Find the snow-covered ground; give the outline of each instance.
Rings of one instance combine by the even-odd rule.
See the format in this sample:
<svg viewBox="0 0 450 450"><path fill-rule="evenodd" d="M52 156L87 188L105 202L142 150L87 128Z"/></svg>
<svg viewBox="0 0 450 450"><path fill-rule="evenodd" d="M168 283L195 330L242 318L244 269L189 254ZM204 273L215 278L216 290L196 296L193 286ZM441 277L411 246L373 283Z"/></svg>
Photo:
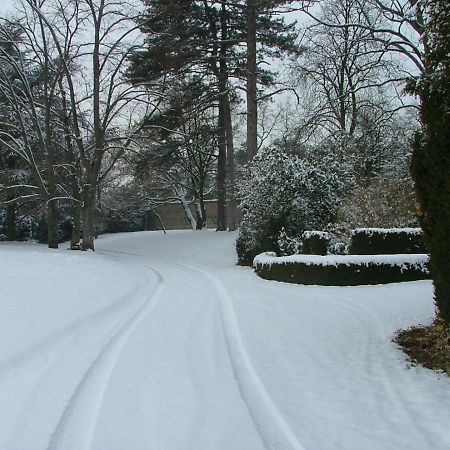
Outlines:
<svg viewBox="0 0 450 450"><path fill-rule="evenodd" d="M127 450L154 449L162 450L355 449L450 449L450 379L422 368L409 368L400 350L390 341L396 329L432 319L433 311L431 282L416 282L370 287L336 287L300 286L260 280L251 269L235 266L234 235L227 233L181 231L168 233L150 232L103 236L97 242L97 253L51 251L37 244L0 244L0 450L67 449Z"/></svg>

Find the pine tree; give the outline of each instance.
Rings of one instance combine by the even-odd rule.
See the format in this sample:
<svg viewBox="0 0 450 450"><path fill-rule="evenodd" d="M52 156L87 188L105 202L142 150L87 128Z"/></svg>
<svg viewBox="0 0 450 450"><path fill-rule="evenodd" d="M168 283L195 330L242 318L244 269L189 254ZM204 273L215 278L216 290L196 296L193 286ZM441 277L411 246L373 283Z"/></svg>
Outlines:
<svg viewBox="0 0 450 450"><path fill-rule="evenodd" d="M230 79L246 80L249 72L247 45L249 37L248 32L247 5L245 1L237 1L159 0L145 0L147 8L142 20L142 31L147 35L144 49L136 52L132 59L132 69L128 74L135 83L144 83L169 78L175 74L186 73L194 73L215 79L218 104L218 145L219 149L217 185L218 197L218 230L225 230L227 226L225 213L226 195L226 180L228 176L229 201L231 205L228 225L231 230L235 227L234 212L234 157L233 132L231 118L231 101L233 89ZM255 16L256 24L254 28L258 32L260 62L263 55L279 56L285 51L295 51L295 35L292 31L294 25L286 25L282 19L275 18L273 8L284 2L263 0L255 2L256 12ZM252 74L258 77L258 81L267 84L273 80L268 71L257 70L253 67ZM256 102L256 88L252 92L253 102ZM255 30L252 38L257 39ZM256 112L252 117L256 120Z"/></svg>

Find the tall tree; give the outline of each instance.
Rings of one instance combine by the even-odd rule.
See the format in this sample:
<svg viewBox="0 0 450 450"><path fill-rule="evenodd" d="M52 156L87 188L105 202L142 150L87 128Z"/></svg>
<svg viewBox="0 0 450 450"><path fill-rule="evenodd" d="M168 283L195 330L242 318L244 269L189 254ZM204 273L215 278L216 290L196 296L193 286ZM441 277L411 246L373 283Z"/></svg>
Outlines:
<svg viewBox="0 0 450 450"><path fill-rule="evenodd" d="M419 218L430 255L430 264L435 290L435 299L438 315L445 323L450 337L450 241L448 237L450 226L450 71L450 59L447 46L450 41L450 6L446 0L424 0L419 3L429 18L424 32L425 61L423 74L416 88L421 100L421 115L423 126L422 132L416 137L413 154L412 171L416 184L416 189L419 208Z"/></svg>
<svg viewBox="0 0 450 450"><path fill-rule="evenodd" d="M1 134L0 139L17 157L21 157L28 166L36 185L31 195L42 199L45 203L47 215L48 237L48 247L58 248L57 216L58 186L56 170L58 155L58 138L62 136L55 111L58 100L58 82L62 72L60 62L53 59L49 49L49 35L45 33L42 21L29 18L29 22L23 21L9 25L20 31L21 39L17 39L8 31L8 27L2 27L1 42L10 44L12 51L8 51L3 44L0 49L0 91L14 114L15 123L10 122Z"/></svg>
<svg viewBox="0 0 450 450"><path fill-rule="evenodd" d="M247 30L246 2L241 0L237 1L215 1L201 0L179 1L146 0L147 9L142 21L142 29L147 35L145 49L137 51L133 58L133 70L130 76L138 81L144 82L173 73L183 73L188 72L214 78L217 86L218 106L218 142L219 148L218 169L218 230L227 229L225 210L226 196L226 177L228 177L228 198L231 204L231 219L228 224L229 228L235 228L234 187L234 157L233 130L231 118L231 92L237 88L233 83L233 79L245 81L249 72L247 61L247 44L249 37ZM275 10L275 6L286 2L262 1L257 3L256 26L253 36L259 42L257 63L261 63L262 55L279 56L285 51L295 50L293 28L277 17L280 11ZM258 70L254 67L251 73L261 81L272 82L267 71ZM255 89L253 97L257 101Z"/></svg>
<svg viewBox="0 0 450 450"><path fill-rule="evenodd" d="M80 177L80 195L82 207L82 250L94 249L95 223L95 208L99 190L115 163L132 143L140 127L132 118L136 114L152 108L153 103L148 98L149 93L127 84L123 77L127 60L138 39L137 27L134 22L137 12L132 2L111 0L69 0L62 2L50 0L24 0L24 26L29 44L34 50L35 55L49 61L56 61L61 71L59 82L51 86L63 96L63 129L70 140L71 152L76 152L79 165L74 172ZM67 197L73 201L79 201L68 193ZM36 28L40 34L36 37Z"/></svg>

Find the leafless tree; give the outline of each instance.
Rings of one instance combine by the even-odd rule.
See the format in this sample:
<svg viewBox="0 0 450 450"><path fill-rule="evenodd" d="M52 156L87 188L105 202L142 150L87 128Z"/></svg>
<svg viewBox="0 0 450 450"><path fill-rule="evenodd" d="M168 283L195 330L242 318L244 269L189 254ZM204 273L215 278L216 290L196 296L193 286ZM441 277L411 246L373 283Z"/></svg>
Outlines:
<svg viewBox="0 0 450 450"><path fill-rule="evenodd" d="M79 160L79 166L74 169L80 178L80 196L82 211L82 249L94 249L94 228L96 199L102 182L118 160L135 140L142 123L135 118L150 114L157 107L151 100L149 91L130 85L124 78L128 57L138 43L140 38L135 20L139 13L132 1L98 0L23 0L20 8L21 14L20 22L27 39L27 44L35 56L42 59L44 65L57 63L58 75L51 82L50 90L61 103L60 114L64 132L64 143L74 162ZM80 201L68 192L67 196L74 202Z"/></svg>

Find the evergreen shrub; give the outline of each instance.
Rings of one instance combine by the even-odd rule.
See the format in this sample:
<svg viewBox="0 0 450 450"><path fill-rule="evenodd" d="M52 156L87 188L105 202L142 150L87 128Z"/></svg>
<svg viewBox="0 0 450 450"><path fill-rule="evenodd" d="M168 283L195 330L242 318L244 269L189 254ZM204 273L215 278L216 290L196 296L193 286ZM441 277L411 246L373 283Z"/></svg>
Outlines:
<svg viewBox="0 0 450 450"><path fill-rule="evenodd" d="M422 238L421 228L360 228L352 231L350 250L350 254L358 254L362 255L367 254L417 254L426 253Z"/></svg>
<svg viewBox="0 0 450 450"><path fill-rule="evenodd" d="M280 254L298 247L292 238L285 239L281 233L294 237L301 236L304 231L310 229L324 229L329 223L334 221L338 206L340 193L344 186L342 180L332 169L332 165L321 167L297 156L285 153L280 148L270 148L260 151L242 173L239 191L239 197L242 214L239 236L237 240L236 247L240 264L251 265L254 257L261 252L272 251Z"/></svg>
<svg viewBox="0 0 450 450"><path fill-rule="evenodd" d="M383 255L377 255L370 258L352 255L338 256L314 256L276 257L268 253L256 256L254 263L254 268L258 275L265 279L308 285L351 286L359 285L380 284L428 279L430 278L427 266L427 255L396 255L393 260Z"/></svg>
<svg viewBox="0 0 450 450"><path fill-rule="evenodd" d="M326 255L327 253L330 242L330 236L327 232L319 231L305 231L302 236L303 241L302 254L321 255Z"/></svg>

